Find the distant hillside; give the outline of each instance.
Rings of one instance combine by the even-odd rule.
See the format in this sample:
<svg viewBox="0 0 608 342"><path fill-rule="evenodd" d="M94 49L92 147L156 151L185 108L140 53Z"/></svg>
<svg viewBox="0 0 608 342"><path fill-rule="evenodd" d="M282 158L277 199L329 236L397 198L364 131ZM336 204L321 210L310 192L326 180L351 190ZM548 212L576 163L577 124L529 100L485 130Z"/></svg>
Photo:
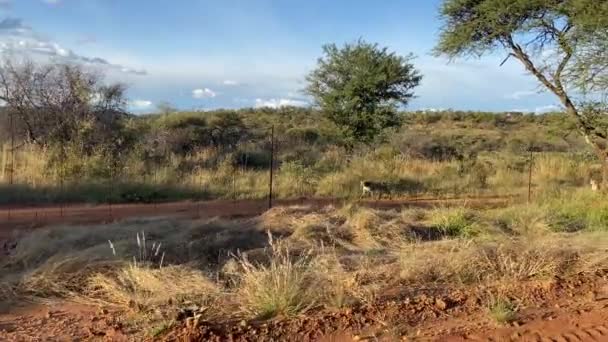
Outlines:
<svg viewBox="0 0 608 342"><path fill-rule="evenodd" d="M502 151L520 153L531 148L536 151L555 152L587 152L588 148L583 139L579 136L571 119L560 113L541 114L503 113L445 111L441 112L403 112L404 122L401 128L387 133L378 140L378 145L389 144L401 152L423 158L436 159L450 159L457 153ZM335 126L323 118L322 113L311 109L289 107L278 109L257 109L223 110L203 112L179 112L163 115L149 115L138 118L152 127L163 127L169 131L169 135L179 135L183 138L195 131L209 136L231 130L236 143L241 140L262 139L267 134L270 127L274 124L277 138L288 146L298 146L303 141L321 148L340 143L340 135ZM187 149L193 148L186 141L181 141Z"/></svg>

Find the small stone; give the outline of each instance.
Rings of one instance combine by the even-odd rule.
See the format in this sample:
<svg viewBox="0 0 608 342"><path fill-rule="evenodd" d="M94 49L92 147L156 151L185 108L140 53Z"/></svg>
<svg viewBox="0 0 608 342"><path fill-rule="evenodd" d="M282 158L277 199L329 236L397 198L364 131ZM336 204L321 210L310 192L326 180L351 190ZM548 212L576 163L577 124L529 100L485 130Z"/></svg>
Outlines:
<svg viewBox="0 0 608 342"><path fill-rule="evenodd" d="M435 306L440 310L442 310L442 311L447 309L447 303L443 300L439 298L437 298L435 302Z"/></svg>
<svg viewBox="0 0 608 342"><path fill-rule="evenodd" d="M241 327L245 327L247 326L247 322L245 320L241 320L239 324L240 324Z"/></svg>
<svg viewBox="0 0 608 342"><path fill-rule="evenodd" d="M106 315L108 314L108 310L104 308L102 308L99 310L99 314L102 315Z"/></svg>

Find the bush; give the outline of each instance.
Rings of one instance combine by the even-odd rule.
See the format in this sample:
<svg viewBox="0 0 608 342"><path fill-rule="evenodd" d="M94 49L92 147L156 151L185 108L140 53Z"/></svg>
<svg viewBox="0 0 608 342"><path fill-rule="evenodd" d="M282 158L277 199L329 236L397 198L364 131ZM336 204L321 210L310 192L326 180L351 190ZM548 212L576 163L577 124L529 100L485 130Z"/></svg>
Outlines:
<svg viewBox="0 0 608 342"><path fill-rule="evenodd" d="M441 231L447 236L454 237L471 237L476 235L479 233L474 214L462 207L460 208L438 208L432 211L430 215L430 222L431 226Z"/></svg>
<svg viewBox="0 0 608 342"><path fill-rule="evenodd" d="M298 127L289 129L285 133L290 141L303 143L307 145L312 145L318 142L321 136L320 132L317 128L311 127L301 128Z"/></svg>
<svg viewBox="0 0 608 342"><path fill-rule="evenodd" d="M257 149L255 150L240 150L235 153L233 159L233 165L245 169L268 169L270 164L271 159L271 155L270 151Z"/></svg>
<svg viewBox="0 0 608 342"><path fill-rule="evenodd" d="M488 308L490 315L497 323L504 324L509 323L515 320L517 311L516 307L512 302L505 298L492 298L489 303Z"/></svg>
<svg viewBox="0 0 608 342"><path fill-rule="evenodd" d="M238 275L237 293L243 310L253 316L262 319L267 319L279 315L292 316L305 311L315 305L318 290L310 279L313 273L311 259L306 256L293 259L287 246L274 243L271 237L270 242L271 249L270 262L266 265L253 263L245 257L239 258L240 271Z"/></svg>

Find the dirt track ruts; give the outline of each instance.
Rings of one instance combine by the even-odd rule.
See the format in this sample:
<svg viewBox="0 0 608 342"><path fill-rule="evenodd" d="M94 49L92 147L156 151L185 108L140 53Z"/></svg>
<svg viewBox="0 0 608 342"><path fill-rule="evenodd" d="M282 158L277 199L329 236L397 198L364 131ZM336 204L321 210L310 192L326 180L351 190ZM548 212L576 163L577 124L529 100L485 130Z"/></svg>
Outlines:
<svg viewBox="0 0 608 342"><path fill-rule="evenodd" d="M27 228L33 228L55 224L90 224L110 222L123 219L136 217L165 216L189 218L232 217L242 217L259 215L268 209L268 199L253 200L219 200L196 202L189 201L153 204L139 204L87 205L79 204L32 207L16 206L0 206L0 231ZM386 209L405 207L428 207L466 202L469 207L493 207L505 205L509 200L513 200L514 196L493 196L489 197L461 198L415 198L391 200L365 200L358 202L362 205L375 208ZM304 205L309 205L313 207L320 207L330 205L341 205L346 202L342 199L324 198L277 200L273 202L273 206Z"/></svg>

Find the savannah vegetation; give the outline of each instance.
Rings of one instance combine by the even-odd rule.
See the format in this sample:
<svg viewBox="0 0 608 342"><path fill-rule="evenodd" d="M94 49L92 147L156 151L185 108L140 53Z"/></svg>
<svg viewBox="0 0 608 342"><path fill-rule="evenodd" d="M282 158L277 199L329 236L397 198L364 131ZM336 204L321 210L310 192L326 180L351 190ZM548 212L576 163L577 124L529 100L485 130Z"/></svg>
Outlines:
<svg viewBox="0 0 608 342"><path fill-rule="evenodd" d="M232 322L294 317L301 314L365 307L386 299L384 295L397 288L421 294L432 284L444 289L483 288L478 309L497 325L515 320L519 309L529 305L521 289L531 282L549 282L581 274L593 274L608 267L608 205L604 193L589 190L589 178L598 177L605 157L603 114L600 98L606 67L597 51L605 45L608 2L587 0L553 1L445 0L440 11L445 23L436 52L450 57L477 56L505 49L510 59L517 59L564 103L565 113L489 113L469 111L417 112L403 110L421 79L410 57L400 57L374 44L360 41L340 47L328 45L309 79L309 91L317 102L313 108L252 108L198 112L177 111L164 104L158 113L136 116L126 113L124 87L103 85L102 79L74 66L12 65L8 62L0 72L4 102L0 127L4 150L0 160L1 202L79 201L149 201L215 198L260 198L266 195L270 160L269 126L276 127L276 194L283 198L307 196L359 197L361 179L388 182L394 196L488 194L521 194L527 191L530 166L534 195L529 204L517 196L501 208L477 209L463 203L426 209L375 210L349 200L342 206L313 210L308 207L277 207L255 218L188 221L175 219L135 219L94 227L56 226L21 233L10 256L1 260L0 297L3 301L66 299L123 309L126 323L149 335L161 335L180 323L175 318L181 308L197 306L197 319L206 322ZM558 60L543 66L532 60L550 49ZM515 42L520 35L533 42L527 44ZM15 147L14 164L7 151ZM361 72L359 64L375 72Z"/></svg>
<svg viewBox="0 0 608 342"><path fill-rule="evenodd" d="M169 105L161 105L158 113L136 116L126 112L125 88L120 85L106 85L101 76L74 66L6 62L3 70L6 93L1 96L7 104L0 113L0 203L72 202L151 202L188 199L235 198L261 198L267 195L270 160L270 127L275 126L276 155L273 166L276 172L275 196L286 198L322 196L349 198L361 195L360 180L387 182L393 197L428 195L436 196L519 193L526 189L530 157L529 151L533 151L533 184L536 190L558 186L575 187L585 186L598 170L599 158L577 132L575 119L560 113L545 114L465 112L461 111L419 112L397 110L396 101L407 102L420 77L406 59L392 55L376 46L361 42L364 52L374 51L390 65L401 65L392 88L383 88L369 109L352 102L361 112L343 109L337 104L352 96L360 101L361 97L337 88L325 94L319 93L320 107L249 108L200 112L176 111ZM356 84L339 86L346 89L362 88ZM344 53L352 53L353 46L347 45ZM326 97L338 102L324 103ZM327 67L321 61L319 72ZM319 84L318 89L328 88Z"/></svg>
<svg viewBox="0 0 608 342"><path fill-rule="evenodd" d="M579 132L593 149L604 166L603 179L608 182L608 151L605 116L607 111L606 100L608 85L608 57L604 52L608 44L607 26L608 22L608 1L582 0L557 1L549 0L516 0L512 1L492 0L449 0L442 3L440 15L444 23L435 51L436 55L452 58L479 57L493 53L503 53L507 56L503 63L513 59L521 63L529 73L538 81L540 88L550 92L557 97Z"/></svg>
<svg viewBox="0 0 608 342"><path fill-rule="evenodd" d="M21 234L14 251L1 261L0 298L5 303L23 300L47 303L62 300L102 306L120 314L117 319L126 327L140 335L161 336L182 324L181 309L195 310L193 317L199 325L279 318L286 320L304 314L342 312L372 305L387 299L387 293L405 286L411 294L424 294L429 285L450 290L480 288L478 312L485 313L488 324L505 324L517 318L519 308L533 304L521 289L584 273L593 273L608 266L607 207L600 194L579 190L558 195L549 194L529 204L519 204L515 201L505 208L477 210L464 203L428 209L377 210L351 204L314 210L305 206L275 208L258 217L241 219L219 219L192 221L172 219L137 219L97 226L60 226L44 228ZM397 337L417 331L396 323L400 315L395 322Z"/></svg>
<svg viewBox="0 0 608 342"><path fill-rule="evenodd" d="M260 198L267 195L270 160L270 127L275 126L276 155L272 166L276 171L276 196L285 198L323 196L347 198L360 195L360 180L385 182L394 196L520 193L526 186L528 168L533 166L534 188L557 186L577 187L587 184L596 173L601 160L596 147L584 143L589 136L579 134L580 123L576 116L553 113L538 115L527 113L492 113L456 111L430 112L405 111L404 107L415 95L415 89L423 79L412 56L400 56L383 47L360 40L343 46L327 45L316 67L308 76L307 91L316 102L312 107L253 108L192 112L175 110L168 102L159 104L157 113L134 115L128 113L125 85L104 83L103 74L74 65L41 65L31 62L5 60L0 71L0 97L5 104L0 113L0 140L3 146L0 161L0 203L65 202L153 202L186 199L237 198ZM447 26L436 50L456 57L462 51L452 46L449 34L458 28ZM443 12L449 18L450 2L446 2ZM529 150L537 153L530 161ZM600 123L592 127L600 131Z"/></svg>

